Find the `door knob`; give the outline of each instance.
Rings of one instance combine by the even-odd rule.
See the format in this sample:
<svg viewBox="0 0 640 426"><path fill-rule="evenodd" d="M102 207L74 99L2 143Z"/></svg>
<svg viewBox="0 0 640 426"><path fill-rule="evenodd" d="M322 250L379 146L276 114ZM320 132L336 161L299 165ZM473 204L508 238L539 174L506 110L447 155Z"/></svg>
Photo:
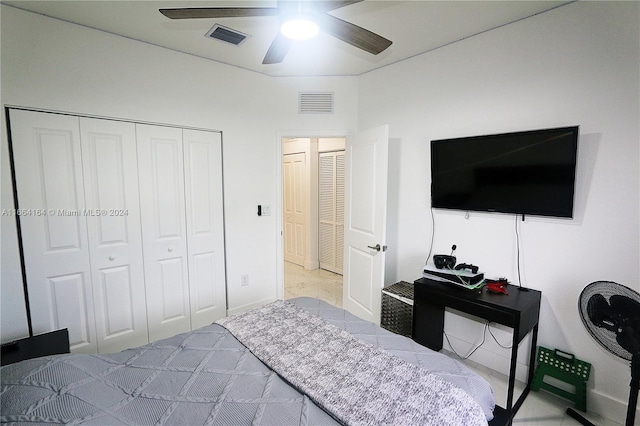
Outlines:
<svg viewBox="0 0 640 426"><path fill-rule="evenodd" d="M107 258L111 261L115 260L116 257L115 254L112 254Z"/></svg>
<svg viewBox="0 0 640 426"><path fill-rule="evenodd" d="M380 244L376 244L376 246L367 246L368 248L378 251L382 250L381 249L381 248Z"/></svg>

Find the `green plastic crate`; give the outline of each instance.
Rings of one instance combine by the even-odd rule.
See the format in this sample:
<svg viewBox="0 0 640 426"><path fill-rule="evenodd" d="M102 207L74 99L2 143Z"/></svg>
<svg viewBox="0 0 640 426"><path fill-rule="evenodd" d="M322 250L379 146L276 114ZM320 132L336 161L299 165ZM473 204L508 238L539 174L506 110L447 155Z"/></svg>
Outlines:
<svg viewBox="0 0 640 426"><path fill-rule="evenodd" d="M590 363L577 359L574 355L557 349L553 350L538 346L537 365L531 387L531 389L535 391L543 389L556 394L575 403L575 407L579 410L586 412L587 408L586 393L586 385L589 378L591 367ZM575 392L573 393L547 382L543 380L545 376L548 376L571 385L575 386Z"/></svg>

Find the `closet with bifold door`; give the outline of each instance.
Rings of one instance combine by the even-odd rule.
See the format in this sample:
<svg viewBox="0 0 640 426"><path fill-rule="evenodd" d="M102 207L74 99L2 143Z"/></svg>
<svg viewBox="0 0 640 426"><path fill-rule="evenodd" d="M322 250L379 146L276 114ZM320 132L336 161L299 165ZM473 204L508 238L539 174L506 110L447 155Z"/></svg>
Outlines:
<svg viewBox="0 0 640 426"><path fill-rule="evenodd" d="M345 151L336 151L319 153L319 178L318 182L319 192L319 256L320 268L339 274L343 274L344 216L345 156Z"/></svg>
<svg viewBox="0 0 640 426"><path fill-rule="evenodd" d="M222 184L222 163L219 134L186 129L172 128L149 125L138 125L138 147L145 274L147 281L147 296L149 327L149 337L151 341L171 336L177 333L206 325L226 315L226 297L223 285L211 285L225 282L224 259ZM218 143L211 143L215 134Z"/></svg>
<svg viewBox="0 0 640 426"><path fill-rule="evenodd" d="M210 323L226 315L223 220L221 134L217 132L10 108L9 115L11 153L13 157L20 241L31 323L34 335L67 327L72 352L113 352L136 346Z"/></svg>

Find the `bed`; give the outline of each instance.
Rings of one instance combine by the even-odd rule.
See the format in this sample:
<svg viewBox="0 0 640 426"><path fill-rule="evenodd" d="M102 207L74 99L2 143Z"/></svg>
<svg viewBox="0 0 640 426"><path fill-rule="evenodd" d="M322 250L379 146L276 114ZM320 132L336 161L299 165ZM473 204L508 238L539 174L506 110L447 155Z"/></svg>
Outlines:
<svg viewBox="0 0 640 426"><path fill-rule="evenodd" d="M140 347L111 354L66 354L33 359L1 367L1 423L49 423L116 425L128 424L229 425L264 425L409 424L462 425L485 424L492 419L495 402L491 387L484 379L456 360L421 346L409 339L392 333L318 299L304 297L277 302L223 319L214 324Z"/></svg>

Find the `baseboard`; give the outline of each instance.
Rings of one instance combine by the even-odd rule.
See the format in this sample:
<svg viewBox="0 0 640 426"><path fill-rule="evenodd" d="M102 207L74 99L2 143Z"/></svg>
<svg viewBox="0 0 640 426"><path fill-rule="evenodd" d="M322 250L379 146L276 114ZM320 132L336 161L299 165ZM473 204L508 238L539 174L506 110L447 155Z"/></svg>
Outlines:
<svg viewBox="0 0 640 426"><path fill-rule="evenodd" d="M506 349L502 349L500 354L481 345L467 360L497 372L505 376L509 374L510 358L510 350ZM451 343L457 350L460 355L466 355L473 350L477 343L471 343L453 336L448 336ZM519 356L516 365L516 380L523 383L527 381L528 364L523 363L526 357ZM443 349L448 352L453 352L446 339L443 340ZM453 358L457 358L456 354L452 354Z"/></svg>
<svg viewBox="0 0 640 426"><path fill-rule="evenodd" d="M587 400L587 407L588 411L605 418L613 421L624 426L626 419L627 407L628 401L621 401L613 398L607 395L602 394L594 389L588 389ZM640 420L640 409L636 408L635 423L636 425Z"/></svg>
<svg viewBox="0 0 640 426"><path fill-rule="evenodd" d="M257 308L263 306L278 299L275 298L270 298L272 297L268 298L262 299L261 300L230 309L227 310L227 316L229 316L247 311L251 309Z"/></svg>
<svg viewBox="0 0 640 426"><path fill-rule="evenodd" d="M304 264L304 269L307 270L315 270L319 268L320 266L320 262L317 260L312 260L308 261L305 261Z"/></svg>

